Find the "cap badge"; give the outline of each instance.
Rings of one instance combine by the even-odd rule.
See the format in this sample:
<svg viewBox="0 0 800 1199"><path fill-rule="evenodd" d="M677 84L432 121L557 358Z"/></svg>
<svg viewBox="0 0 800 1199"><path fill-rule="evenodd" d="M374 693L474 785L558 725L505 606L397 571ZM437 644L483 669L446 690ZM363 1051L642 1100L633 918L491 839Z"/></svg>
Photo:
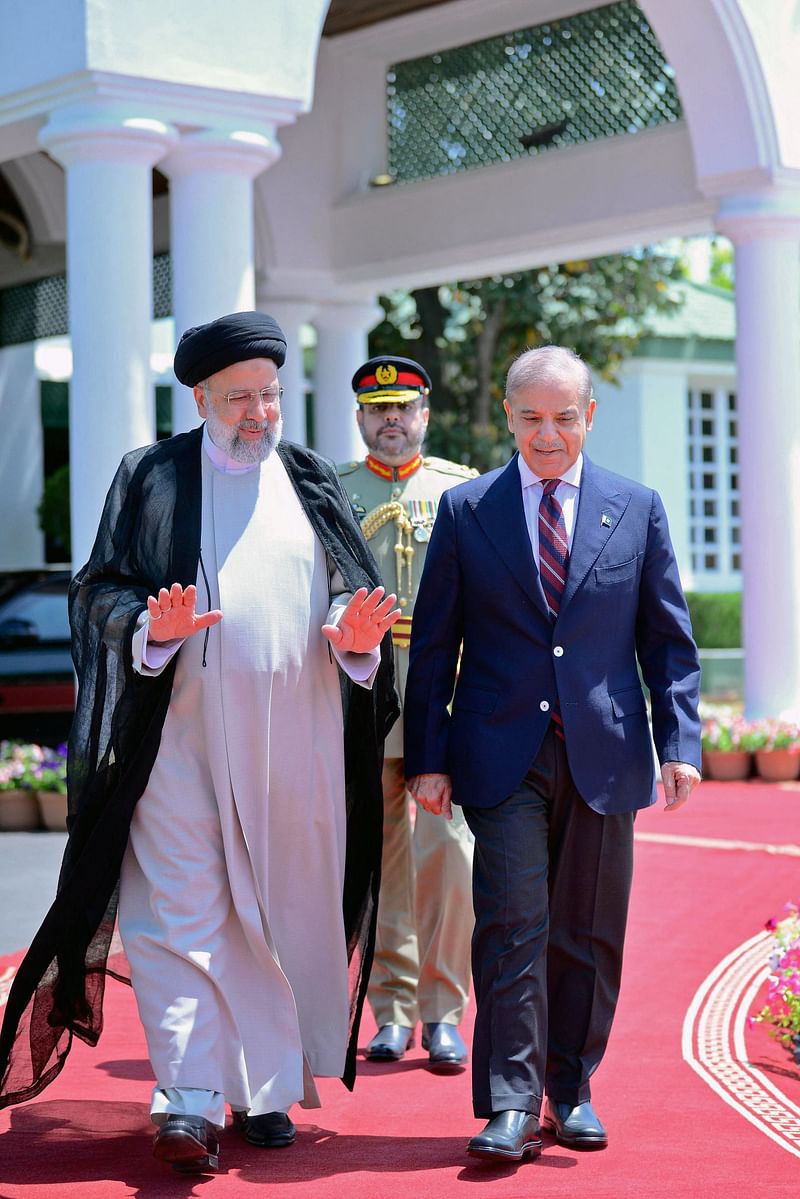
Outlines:
<svg viewBox="0 0 800 1199"><path fill-rule="evenodd" d="M379 365L376 369L375 374L377 382L382 386L388 386L395 383L398 377L398 372L395 366L389 363Z"/></svg>

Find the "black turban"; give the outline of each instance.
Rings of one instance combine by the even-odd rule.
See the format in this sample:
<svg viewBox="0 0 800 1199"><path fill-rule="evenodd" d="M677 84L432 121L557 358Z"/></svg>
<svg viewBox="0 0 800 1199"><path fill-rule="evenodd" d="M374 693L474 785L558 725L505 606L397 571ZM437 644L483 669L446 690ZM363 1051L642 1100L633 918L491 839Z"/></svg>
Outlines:
<svg viewBox="0 0 800 1199"><path fill-rule="evenodd" d="M286 354L286 337L276 321L269 315L256 311L247 311L226 315L206 324L187 329L180 338L174 361L174 372L179 381L189 387L194 387L212 375L238 362L255 358L270 358L279 368L283 365Z"/></svg>

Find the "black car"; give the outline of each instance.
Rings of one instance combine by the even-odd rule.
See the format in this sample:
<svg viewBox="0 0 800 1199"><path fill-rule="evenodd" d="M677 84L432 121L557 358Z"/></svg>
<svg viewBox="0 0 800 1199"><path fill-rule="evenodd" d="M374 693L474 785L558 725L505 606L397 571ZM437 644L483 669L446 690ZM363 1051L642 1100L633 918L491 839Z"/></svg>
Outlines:
<svg viewBox="0 0 800 1199"><path fill-rule="evenodd" d="M63 739L68 731L74 707L74 680L67 607L67 592L70 575L65 570L25 583L0 601L0 738L23 738L46 743Z"/></svg>

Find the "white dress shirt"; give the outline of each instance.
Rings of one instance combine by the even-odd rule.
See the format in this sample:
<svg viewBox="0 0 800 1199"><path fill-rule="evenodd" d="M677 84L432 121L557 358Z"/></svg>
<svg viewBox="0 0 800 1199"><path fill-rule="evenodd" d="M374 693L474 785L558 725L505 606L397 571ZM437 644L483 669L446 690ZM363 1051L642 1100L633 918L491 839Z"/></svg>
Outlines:
<svg viewBox="0 0 800 1199"><path fill-rule="evenodd" d="M519 454L518 465L522 488L523 504L527 528L536 566L539 568L538 514L545 481L537 476L528 466ZM564 472L555 491L555 496L562 508L569 547L571 552L573 539L583 461L582 452L571 467Z"/></svg>

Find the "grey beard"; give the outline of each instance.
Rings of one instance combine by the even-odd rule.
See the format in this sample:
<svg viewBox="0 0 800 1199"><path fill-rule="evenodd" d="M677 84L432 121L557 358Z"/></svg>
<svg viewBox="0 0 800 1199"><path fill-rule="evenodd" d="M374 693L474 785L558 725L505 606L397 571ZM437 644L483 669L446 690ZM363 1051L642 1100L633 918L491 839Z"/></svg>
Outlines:
<svg viewBox="0 0 800 1199"><path fill-rule="evenodd" d="M206 419L211 440L232 459L243 465L252 465L266 460L280 441L282 433L282 417L264 426L264 436L261 441L241 440L238 427L232 427L219 420L213 410L208 410ZM257 424L261 428L261 422L250 422L251 426Z"/></svg>

